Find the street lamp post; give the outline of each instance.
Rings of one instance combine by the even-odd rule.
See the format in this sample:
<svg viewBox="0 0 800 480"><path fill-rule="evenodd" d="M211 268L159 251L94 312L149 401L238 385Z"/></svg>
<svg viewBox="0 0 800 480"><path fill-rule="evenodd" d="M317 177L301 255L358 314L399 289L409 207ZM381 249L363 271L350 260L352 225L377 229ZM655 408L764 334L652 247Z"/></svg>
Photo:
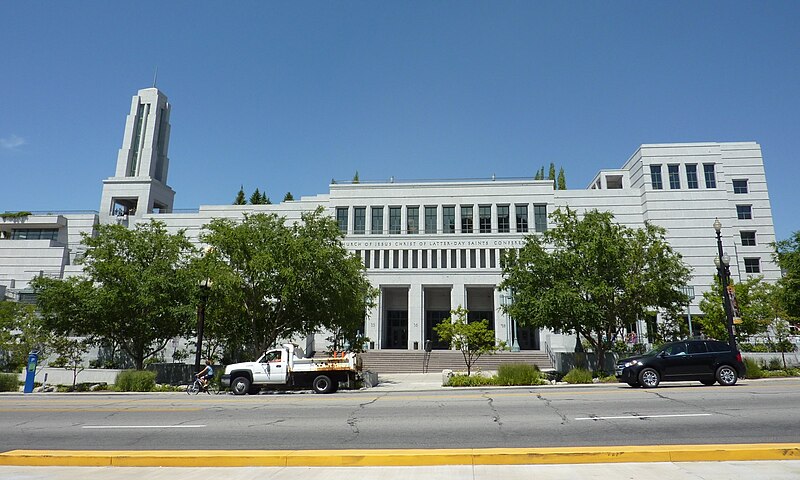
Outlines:
<svg viewBox="0 0 800 480"><path fill-rule="evenodd" d="M511 333L512 344L511 351L514 352L519 352L520 350L517 337L517 327L515 319L511 315L507 315L511 323L510 329ZM501 293L501 302L505 307L509 307L513 302L513 292L509 294Z"/></svg>
<svg viewBox="0 0 800 480"><path fill-rule="evenodd" d="M733 352L737 350L733 327L733 310L732 305L728 291L728 287L730 276L729 263L730 265L730 257L723 253L721 234L722 225L717 217L713 225L716 232L718 255L714 260L720 277L722 298L725 312L730 346Z"/></svg>
<svg viewBox="0 0 800 480"><path fill-rule="evenodd" d="M195 371L200 371L201 358L202 352L202 346L204 330L206 304L208 299L210 289L212 285L212 281L208 278L205 278L199 282L200 294L200 302L198 308L197 337L196 344Z"/></svg>

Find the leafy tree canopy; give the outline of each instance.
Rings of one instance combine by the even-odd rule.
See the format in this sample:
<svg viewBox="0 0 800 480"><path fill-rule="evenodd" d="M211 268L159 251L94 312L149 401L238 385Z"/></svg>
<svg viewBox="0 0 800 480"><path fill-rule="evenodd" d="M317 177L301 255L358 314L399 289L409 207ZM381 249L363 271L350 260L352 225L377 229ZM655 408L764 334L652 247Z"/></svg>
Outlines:
<svg viewBox="0 0 800 480"><path fill-rule="evenodd" d="M302 221L287 227L285 218L270 214L245 215L244 220L238 223L227 219L214 219L206 228L200 239L213 248L208 255L209 267L214 276L214 293L209 302L209 308L221 297L225 298L223 305L226 318L219 321L231 326L231 332L244 348L243 355L254 358L278 340L313 333L321 329L334 330L344 328L354 335L363 328L365 313L376 295L365 275L360 259L348 253L341 243L341 235L336 221L319 210L303 214Z"/></svg>
<svg viewBox="0 0 800 480"><path fill-rule="evenodd" d="M36 315L34 306L7 301L0 301L0 371L9 371L18 372L26 364L28 354L34 350L38 350L40 355L40 361L45 359L49 354L53 338L42 320Z"/></svg>
<svg viewBox="0 0 800 480"><path fill-rule="evenodd" d="M745 342L749 336L765 332L767 328L780 314L780 308L776 301L778 292L775 286L763 281L763 277L754 277L737 284L733 284L735 300L742 323L735 326L735 332L738 342ZM708 291L704 292L703 297L700 303L700 308L704 315L698 318L698 322L702 327L702 331L706 336L724 341L728 341L727 318L724 310L720 284L716 282Z"/></svg>
<svg viewBox="0 0 800 480"><path fill-rule="evenodd" d="M37 293L38 306L49 327L59 334L83 336L112 342L131 357L137 369L142 369L146 359L160 352L171 338L187 334L194 317L194 306L197 294L196 274L189 263L195 251L183 232L169 234L162 222L151 221L131 229L118 225L100 225L97 237L84 236L83 242L86 247L83 276L62 280L39 277L32 284Z"/></svg>
<svg viewBox="0 0 800 480"><path fill-rule="evenodd" d="M556 226L540 235L530 235L518 255L512 250L505 258L503 270L504 278L499 287L513 292L515 302L502 308L522 325L577 333L585 337L598 355L598 366L603 369L604 352L626 326L645 316L652 309L661 309L674 316L689 299L679 290L689 280L689 269L666 241L664 228L647 223L639 230L618 225L610 212L588 211L580 219L576 212L568 209L555 211L551 216Z"/></svg>
<svg viewBox="0 0 800 480"><path fill-rule="evenodd" d="M781 296L785 309L790 317L796 319L800 318L800 230L793 233L789 239L780 241L774 244L775 252L775 260L785 273L783 278L778 282L782 287Z"/></svg>

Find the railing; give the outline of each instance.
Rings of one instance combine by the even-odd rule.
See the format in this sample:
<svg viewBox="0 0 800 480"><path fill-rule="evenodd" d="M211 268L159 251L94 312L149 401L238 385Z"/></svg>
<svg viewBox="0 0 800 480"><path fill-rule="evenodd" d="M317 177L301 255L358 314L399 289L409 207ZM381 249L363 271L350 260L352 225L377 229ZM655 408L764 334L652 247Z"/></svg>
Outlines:
<svg viewBox="0 0 800 480"><path fill-rule="evenodd" d="M549 340L549 335L547 339L545 342L546 351L551 363L552 368L557 368L556 362L555 355L551 348Z"/></svg>

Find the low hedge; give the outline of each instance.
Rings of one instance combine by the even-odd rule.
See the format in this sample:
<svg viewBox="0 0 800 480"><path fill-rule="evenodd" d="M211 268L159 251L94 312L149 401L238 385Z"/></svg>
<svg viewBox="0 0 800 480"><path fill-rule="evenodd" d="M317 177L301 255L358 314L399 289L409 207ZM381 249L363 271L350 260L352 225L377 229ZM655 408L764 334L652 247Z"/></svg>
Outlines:
<svg viewBox="0 0 800 480"><path fill-rule="evenodd" d="M586 369L578 368L573 368L563 377L563 381L572 384L588 384L593 383L593 377L592 372Z"/></svg>
<svg viewBox="0 0 800 480"><path fill-rule="evenodd" d="M480 375L453 375L449 380L447 385L455 387L467 387L480 386L495 385L495 377L487 377Z"/></svg>
<svg viewBox="0 0 800 480"><path fill-rule="evenodd" d="M546 383L540 370L534 365L518 363L509 363L507 364L500 364L498 368L498 372L495 379L497 385L513 386L534 385L540 385Z"/></svg>
<svg viewBox="0 0 800 480"><path fill-rule="evenodd" d="M9 373L0 373L0 392L18 391L19 387L19 382L17 374Z"/></svg>
<svg viewBox="0 0 800 480"><path fill-rule="evenodd" d="M149 392L155 389L156 372L150 371L126 370L119 373L116 379L115 388L117 391L130 392Z"/></svg>

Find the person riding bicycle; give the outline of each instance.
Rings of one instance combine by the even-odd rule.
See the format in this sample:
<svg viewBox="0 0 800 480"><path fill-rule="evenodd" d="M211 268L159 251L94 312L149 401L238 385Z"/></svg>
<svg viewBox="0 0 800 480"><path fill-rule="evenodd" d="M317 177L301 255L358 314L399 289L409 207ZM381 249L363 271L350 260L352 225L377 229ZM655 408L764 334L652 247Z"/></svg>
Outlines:
<svg viewBox="0 0 800 480"><path fill-rule="evenodd" d="M208 388L209 381L213 378L214 374L211 364L210 360L207 359L205 362L205 367L203 370L196 374L196 377L201 380L204 389Z"/></svg>

